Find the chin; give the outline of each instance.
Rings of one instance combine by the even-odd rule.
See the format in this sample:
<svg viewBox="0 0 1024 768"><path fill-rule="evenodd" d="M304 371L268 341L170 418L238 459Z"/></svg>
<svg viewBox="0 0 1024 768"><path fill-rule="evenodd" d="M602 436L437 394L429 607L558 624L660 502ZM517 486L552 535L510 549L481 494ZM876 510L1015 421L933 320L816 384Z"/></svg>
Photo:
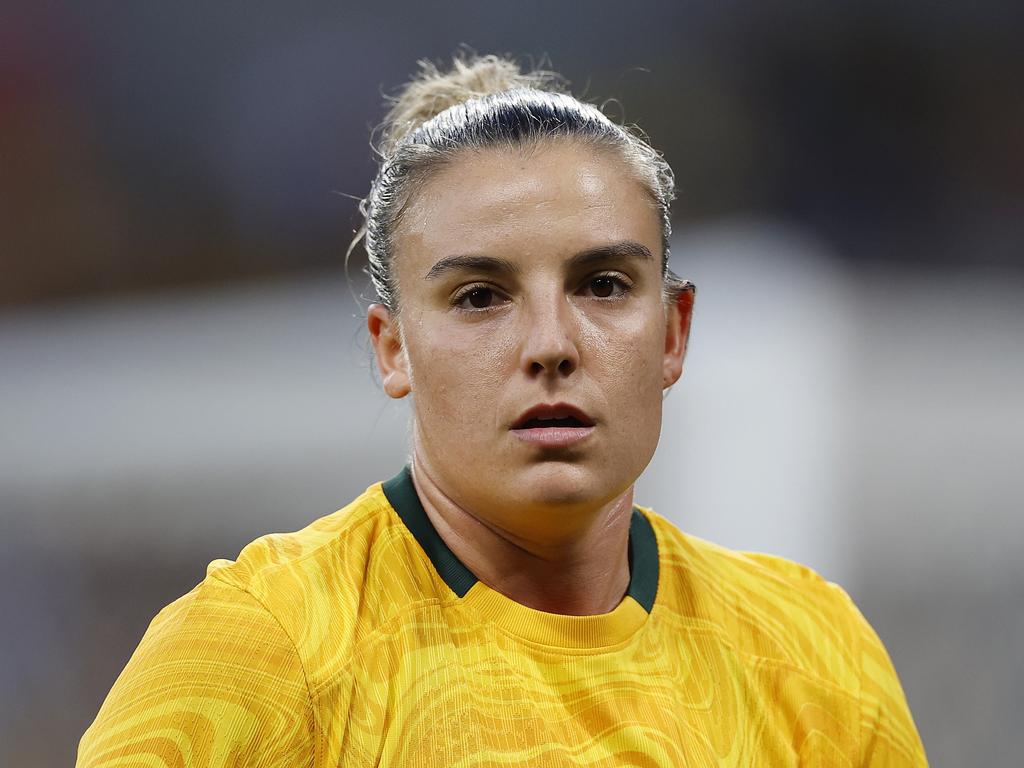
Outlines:
<svg viewBox="0 0 1024 768"><path fill-rule="evenodd" d="M519 488L524 501L539 506L585 507L605 503L616 495L614 488L618 485L612 478L590 466L577 462L549 460L537 462L526 468L513 484Z"/></svg>

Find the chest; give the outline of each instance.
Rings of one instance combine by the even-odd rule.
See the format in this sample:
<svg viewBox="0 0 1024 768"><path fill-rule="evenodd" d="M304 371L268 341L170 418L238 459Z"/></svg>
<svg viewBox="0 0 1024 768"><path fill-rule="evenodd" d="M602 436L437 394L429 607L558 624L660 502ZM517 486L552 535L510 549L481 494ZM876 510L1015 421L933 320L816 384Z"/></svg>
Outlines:
<svg viewBox="0 0 1024 768"><path fill-rule="evenodd" d="M329 763L427 768L458 766L650 766L853 765L857 749L857 699L840 688L790 664L743 656L712 633L650 632L623 647L596 654L567 653L518 643L506 637L466 633L426 644L403 637L375 646L358 663L345 724L336 724L345 735L343 752L349 759Z"/></svg>

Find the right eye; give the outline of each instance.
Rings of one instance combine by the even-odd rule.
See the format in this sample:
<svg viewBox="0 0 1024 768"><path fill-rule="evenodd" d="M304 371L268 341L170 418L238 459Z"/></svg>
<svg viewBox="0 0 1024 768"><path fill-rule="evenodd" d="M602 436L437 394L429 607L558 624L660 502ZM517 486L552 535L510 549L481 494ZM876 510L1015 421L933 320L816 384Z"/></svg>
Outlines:
<svg viewBox="0 0 1024 768"><path fill-rule="evenodd" d="M473 310L481 310L491 308L501 302L502 298L495 290L486 286L476 285L478 286L471 286L459 293L453 300L453 305L462 309Z"/></svg>

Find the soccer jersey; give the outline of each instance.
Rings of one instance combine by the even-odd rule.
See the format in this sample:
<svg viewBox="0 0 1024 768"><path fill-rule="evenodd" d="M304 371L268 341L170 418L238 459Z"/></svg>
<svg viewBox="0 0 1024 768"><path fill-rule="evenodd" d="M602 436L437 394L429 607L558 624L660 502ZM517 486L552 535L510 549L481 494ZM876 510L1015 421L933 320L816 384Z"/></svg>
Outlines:
<svg viewBox="0 0 1024 768"><path fill-rule="evenodd" d="M236 561L214 560L199 586L158 613L79 745L78 767L199 766L400 766L414 768L474 766L924 766L927 761L896 675L882 644L844 591L803 566L775 557L734 552L685 534L648 508L634 507L629 534L630 581L627 595L611 613L588 616L553 615L520 605L476 578L447 547L424 512L407 468L391 481L375 484L348 506L293 534L264 536L244 548Z"/></svg>

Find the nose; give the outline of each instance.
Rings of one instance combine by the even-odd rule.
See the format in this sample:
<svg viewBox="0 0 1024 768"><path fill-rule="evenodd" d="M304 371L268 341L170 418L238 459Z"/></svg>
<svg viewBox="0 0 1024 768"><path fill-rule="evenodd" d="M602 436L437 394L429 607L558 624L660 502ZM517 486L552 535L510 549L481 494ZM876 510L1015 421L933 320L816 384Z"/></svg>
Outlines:
<svg viewBox="0 0 1024 768"><path fill-rule="evenodd" d="M532 377L547 375L565 377L573 373L579 365L579 348L577 340L578 329L570 304L560 290L557 295L537 299L529 304L529 310L526 314L522 335L522 367Z"/></svg>

